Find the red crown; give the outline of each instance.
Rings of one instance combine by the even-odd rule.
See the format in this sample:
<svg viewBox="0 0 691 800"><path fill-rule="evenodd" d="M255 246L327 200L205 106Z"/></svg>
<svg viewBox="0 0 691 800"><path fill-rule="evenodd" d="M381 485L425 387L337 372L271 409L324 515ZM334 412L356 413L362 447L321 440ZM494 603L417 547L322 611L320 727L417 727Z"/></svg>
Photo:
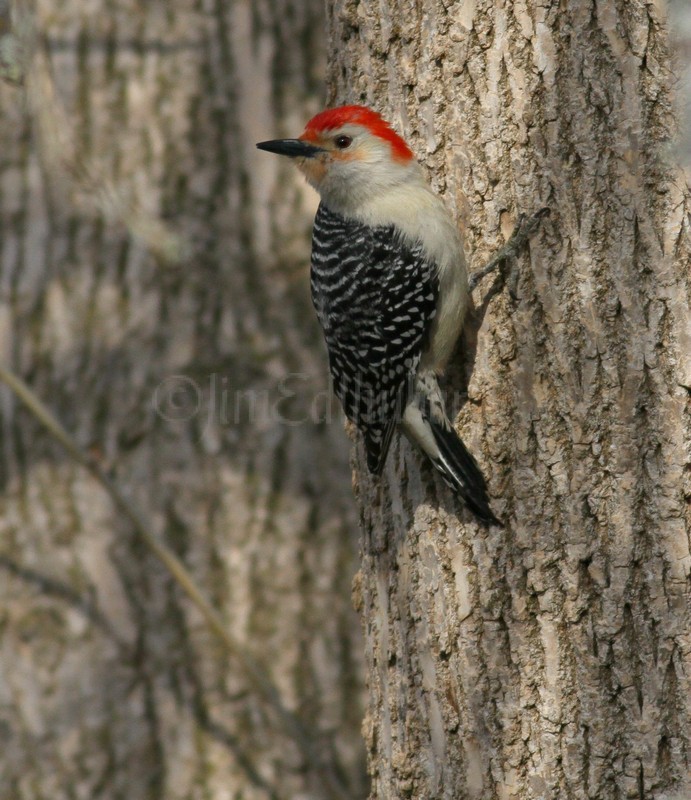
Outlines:
<svg viewBox="0 0 691 800"><path fill-rule="evenodd" d="M367 128L372 134L390 143L393 157L405 162L413 158L413 154L406 143L378 113L366 107L358 105L348 105L323 111L312 118L307 124L302 139L313 140L320 135L349 123L360 125Z"/></svg>

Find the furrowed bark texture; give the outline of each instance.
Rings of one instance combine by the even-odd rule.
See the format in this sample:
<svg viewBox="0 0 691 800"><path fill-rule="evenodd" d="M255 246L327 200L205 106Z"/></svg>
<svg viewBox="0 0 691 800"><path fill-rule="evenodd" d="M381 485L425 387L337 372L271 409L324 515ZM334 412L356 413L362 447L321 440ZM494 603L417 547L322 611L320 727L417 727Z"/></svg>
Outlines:
<svg viewBox="0 0 691 800"><path fill-rule="evenodd" d="M84 2L15 4L16 23L28 16L35 49L24 87L0 84L0 357L31 385L190 568L200 587L219 609L234 637L268 670L286 706L306 722L324 771L309 763L166 572L114 510L108 495L38 426L5 387L0 387L0 797L15 800L62 800L66 798L291 798L362 797L366 790L361 738L361 637L349 593L357 550L346 443L339 417L327 403L326 364L308 296L308 232L315 203L286 163L255 150L254 142L295 131L317 108L323 65L323 10L320 2ZM323 774L337 774L346 794L331 789Z"/></svg>
<svg viewBox="0 0 691 800"><path fill-rule="evenodd" d="M374 798L582 799L689 798L691 700L689 618L690 442L689 197L683 174L674 166L673 67L661 3L624 0L408 2L334 0L328 11L331 100L370 103L388 116L408 139L461 224L474 269L482 266L509 235L518 213L549 206L552 214L520 260L516 303L489 278L476 291L476 308L448 376L449 398L459 429L489 478L494 508L507 527L483 529L456 503L426 463L405 441L393 446L381 487L367 475L362 449L356 449L356 487L363 529L363 562L354 593L365 625L369 704L365 727Z"/></svg>

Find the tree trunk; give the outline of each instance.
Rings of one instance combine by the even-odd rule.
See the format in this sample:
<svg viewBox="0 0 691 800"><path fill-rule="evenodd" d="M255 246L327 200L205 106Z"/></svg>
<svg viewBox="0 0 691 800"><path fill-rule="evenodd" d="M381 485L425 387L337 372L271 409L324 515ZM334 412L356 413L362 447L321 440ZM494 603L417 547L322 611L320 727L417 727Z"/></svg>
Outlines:
<svg viewBox="0 0 691 800"><path fill-rule="evenodd" d="M516 302L490 278L475 293L476 306L447 377L448 398L459 430L488 477L494 508L507 527L482 527L454 500L427 462L404 441L394 444L380 485L367 474L362 448L356 449L356 490L363 530L363 562L354 593L365 625L369 705L365 725L373 798L586 799L690 797L691 647L689 636L691 381L689 196L683 174L674 164L673 71L667 25L660 4L634 0L412 2L332 0L329 13L331 102L363 102L381 110L407 138L460 223L474 269L481 267L509 234L519 213L550 206L551 217L520 259Z"/></svg>
<svg viewBox="0 0 691 800"><path fill-rule="evenodd" d="M357 548L345 438L340 424L330 424L325 359L307 294L308 231L315 202L288 165L255 152L254 142L292 131L317 109L323 62L323 14L320 2L97 2L15 4L14 23L32 53L24 87L0 84L0 359L25 379L188 566L238 642L268 671L286 707L304 721L317 754L311 762L281 727L274 708L255 695L244 674L90 475L77 466L4 387L0 387L0 797L27 800L75 798L291 798L362 797L366 791L361 743L361 639L349 595Z"/></svg>

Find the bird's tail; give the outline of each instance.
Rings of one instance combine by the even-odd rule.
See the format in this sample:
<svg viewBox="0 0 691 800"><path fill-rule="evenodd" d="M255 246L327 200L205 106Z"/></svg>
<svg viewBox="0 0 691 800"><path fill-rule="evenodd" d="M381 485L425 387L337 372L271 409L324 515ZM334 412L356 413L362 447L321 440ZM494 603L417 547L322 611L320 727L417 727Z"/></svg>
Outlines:
<svg viewBox="0 0 691 800"><path fill-rule="evenodd" d="M403 428L407 435L424 450L449 487L458 494L473 513L482 521L488 524L502 525L490 509L486 481L477 463L449 422L435 375L428 373L418 378L415 394L405 411L403 419Z"/></svg>

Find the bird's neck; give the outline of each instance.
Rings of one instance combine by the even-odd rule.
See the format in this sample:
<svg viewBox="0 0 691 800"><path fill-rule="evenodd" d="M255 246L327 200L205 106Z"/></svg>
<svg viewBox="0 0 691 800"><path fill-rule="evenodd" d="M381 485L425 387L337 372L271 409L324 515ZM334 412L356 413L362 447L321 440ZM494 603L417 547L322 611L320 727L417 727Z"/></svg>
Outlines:
<svg viewBox="0 0 691 800"><path fill-rule="evenodd" d="M430 193L418 163L412 162L395 169L376 164L369 165L366 171L353 169L352 174L334 176L333 181L327 176L318 188L322 200L329 209L345 218L354 219L371 225L390 224L389 215L394 212L399 204L409 202L413 195Z"/></svg>

